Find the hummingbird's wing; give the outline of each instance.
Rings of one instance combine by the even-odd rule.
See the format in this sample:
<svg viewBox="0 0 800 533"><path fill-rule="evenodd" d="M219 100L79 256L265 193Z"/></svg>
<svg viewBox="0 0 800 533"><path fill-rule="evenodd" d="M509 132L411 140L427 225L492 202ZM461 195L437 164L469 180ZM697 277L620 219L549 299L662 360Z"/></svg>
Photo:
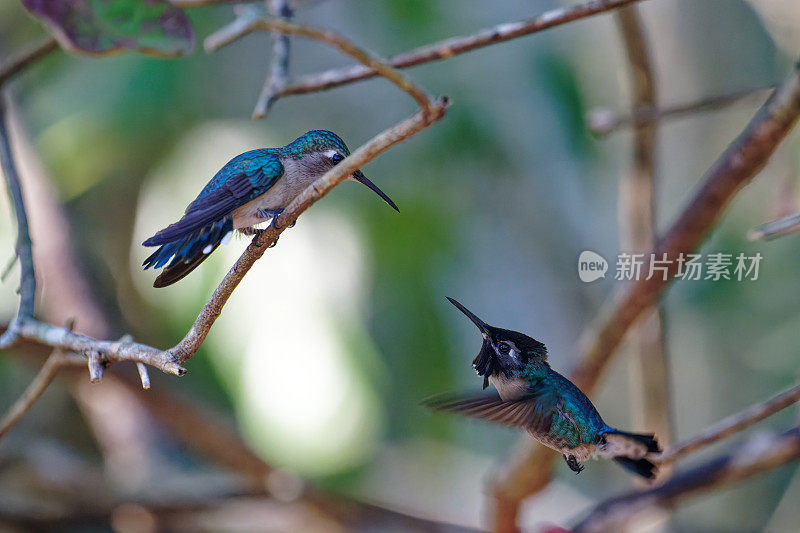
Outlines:
<svg viewBox="0 0 800 533"><path fill-rule="evenodd" d="M471 395L457 395L445 394L435 396L424 401L423 404L435 410L457 413L507 425L525 428L537 434L549 431L555 404L542 386L530 386L526 394L516 401L503 401L496 392L487 394L483 393Z"/></svg>
<svg viewBox="0 0 800 533"><path fill-rule="evenodd" d="M150 267L159 268L170 262L154 283L154 287L163 287L179 281L206 259L233 231L233 211L268 191L283 176L284 168L277 155L259 149L237 156L222 168L206 186L200 194L187 208L184 216L177 222L160 231L145 241L143 246L160 246L143 264L145 270Z"/></svg>
<svg viewBox="0 0 800 533"><path fill-rule="evenodd" d="M268 191L280 178L284 172L284 168L277 155L269 153L256 156L250 151L238 156L225 165L212 179L198 196L187 208L183 217L177 222L158 232L143 243L144 246L156 246L169 243L219 221L232 214L235 210Z"/></svg>

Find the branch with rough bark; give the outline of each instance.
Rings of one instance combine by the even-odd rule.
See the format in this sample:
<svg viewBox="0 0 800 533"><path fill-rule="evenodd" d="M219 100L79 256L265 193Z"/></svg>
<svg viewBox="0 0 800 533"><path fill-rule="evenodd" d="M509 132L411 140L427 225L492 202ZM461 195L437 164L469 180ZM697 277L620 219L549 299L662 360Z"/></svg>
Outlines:
<svg viewBox="0 0 800 533"><path fill-rule="evenodd" d="M645 520L648 515L662 515L689 498L742 481L800 458L800 426L779 435L757 435L737 447L726 455L675 475L663 485L636 493L616 498L603 503L590 512L583 520L571 530L575 533L596 533L622 531L634 520Z"/></svg>
<svg viewBox="0 0 800 533"><path fill-rule="evenodd" d="M612 11L643 0L596 0L579 5L551 10L531 19L504 23L478 31L471 35L454 37L416 48L389 58L386 62L393 67L401 69L450 58L473 50L511 40L579 20ZM365 64L338 69L334 69L305 76L283 88L276 96L281 97L317 92L368 79L381 75L378 70Z"/></svg>
<svg viewBox="0 0 800 533"><path fill-rule="evenodd" d="M376 56L356 46L349 40L334 32L295 24L279 18L266 18L262 16L262 10L255 6L241 5L234 8L236 20L205 39L204 47L207 52L213 52L255 31L265 31L299 35L324 42L348 55L393 83L399 88L410 95L425 112L430 111L431 101L427 94L400 71Z"/></svg>
<svg viewBox="0 0 800 533"><path fill-rule="evenodd" d="M642 277L622 288L604 307L594 325L582 338L582 356L569 378L588 395L592 393L606 367L630 328L651 308L656 304L673 279L678 266L676 260L679 256L696 250L722 216L728 204L738 191L758 173L800 117L800 73L796 68L788 78L759 110L741 134L703 176L698 189L670 227L657 242L651 253L658 258L665 257L672 261L665 276ZM509 462L502 477L494 486L496 517L503 517L503 524L515 524L521 502L542 489L551 479L555 454L541 446L533 445L526 440L520 453ZM649 268L649 261L645 261L643 269Z"/></svg>

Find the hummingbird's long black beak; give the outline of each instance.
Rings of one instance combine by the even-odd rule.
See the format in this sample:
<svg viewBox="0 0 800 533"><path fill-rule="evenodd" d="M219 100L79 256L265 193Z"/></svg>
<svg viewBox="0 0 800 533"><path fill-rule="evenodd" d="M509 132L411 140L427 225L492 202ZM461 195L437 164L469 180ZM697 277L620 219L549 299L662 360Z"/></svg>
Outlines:
<svg viewBox="0 0 800 533"><path fill-rule="evenodd" d="M374 192L379 195L382 199L394 209L399 212L399 209L395 203L379 188L364 175L361 170L357 170L352 174L353 179L363 184L369 188Z"/></svg>
<svg viewBox="0 0 800 533"><path fill-rule="evenodd" d="M489 326L460 303L454 299L449 297L446 297L449 301L470 319L480 330L484 336L490 336Z"/></svg>

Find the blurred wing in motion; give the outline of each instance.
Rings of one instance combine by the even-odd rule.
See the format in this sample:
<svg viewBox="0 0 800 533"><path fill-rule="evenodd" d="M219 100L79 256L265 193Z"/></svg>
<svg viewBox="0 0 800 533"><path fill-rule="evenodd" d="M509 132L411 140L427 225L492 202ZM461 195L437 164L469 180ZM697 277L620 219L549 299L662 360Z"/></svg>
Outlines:
<svg viewBox="0 0 800 533"><path fill-rule="evenodd" d="M422 404L434 410L455 413L516 427L542 429L546 425L548 430L552 414L537 399L537 394L532 390L530 394L518 400L510 402L503 401L497 393L469 395L456 395L448 394L438 395L425 400Z"/></svg>

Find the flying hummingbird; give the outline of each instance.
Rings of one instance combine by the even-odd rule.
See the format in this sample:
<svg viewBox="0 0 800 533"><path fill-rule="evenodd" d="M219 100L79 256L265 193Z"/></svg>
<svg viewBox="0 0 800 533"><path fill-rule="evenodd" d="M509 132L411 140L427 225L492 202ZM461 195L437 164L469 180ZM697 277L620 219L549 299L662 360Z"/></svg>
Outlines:
<svg viewBox="0 0 800 533"><path fill-rule="evenodd" d="M340 137L327 130L311 130L283 147L252 150L236 156L220 169L187 208L182 218L143 242L143 246L160 247L143 262L144 269L166 267L154 282L154 287L164 287L177 282L197 267L220 245L228 242L234 230L253 235L255 225L270 219L274 226L276 217L308 186L349 155L349 150ZM393 208L399 210L393 201L360 171L356 170L350 178L369 187Z"/></svg>
<svg viewBox="0 0 800 533"><path fill-rule="evenodd" d="M547 359L547 350L544 344L524 334L488 325L453 298L447 299L469 318L479 329L483 338L483 344L480 352L473 362L473 368L484 378L483 389L492 383L496 393L457 396L441 395L424 402L433 409L459 413L526 429L538 441L562 454L571 470L579 474L584 467L579 463L595 455L613 459L628 470L648 479L655 477L656 466L646 456L661 451L654 436L624 432L611 427L605 423L592 403L582 391L565 377L551 369Z"/></svg>

